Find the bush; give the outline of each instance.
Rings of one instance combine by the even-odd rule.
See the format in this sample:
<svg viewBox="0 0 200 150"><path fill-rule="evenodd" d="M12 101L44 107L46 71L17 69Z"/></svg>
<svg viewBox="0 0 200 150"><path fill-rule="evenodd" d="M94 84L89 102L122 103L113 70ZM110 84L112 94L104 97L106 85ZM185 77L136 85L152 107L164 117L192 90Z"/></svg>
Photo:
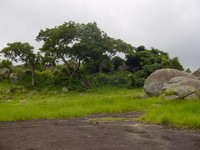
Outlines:
<svg viewBox="0 0 200 150"><path fill-rule="evenodd" d="M0 63L0 68L4 68L5 67L10 69L12 65L12 62L8 60L2 60Z"/></svg>
<svg viewBox="0 0 200 150"><path fill-rule="evenodd" d="M129 76L131 80L131 86L134 87L138 88L139 87L143 87L145 79L146 78L138 77L137 78L137 74L131 74L133 75L129 75Z"/></svg>
<svg viewBox="0 0 200 150"><path fill-rule="evenodd" d="M130 83L129 73L125 72L112 72L108 73L99 73L94 75L93 78L97 81L98 85L102 85L100 86L104 85L117 86L128 86Z"/></svg>
<svg viewBox="0 0 200 150"><path fill-rule="evenodd" d="M37 71L35 73L35 86L41 88L52 87L54 79L53 80L53 76L51 72L49 71L45 71L41 72Z"/></svg>

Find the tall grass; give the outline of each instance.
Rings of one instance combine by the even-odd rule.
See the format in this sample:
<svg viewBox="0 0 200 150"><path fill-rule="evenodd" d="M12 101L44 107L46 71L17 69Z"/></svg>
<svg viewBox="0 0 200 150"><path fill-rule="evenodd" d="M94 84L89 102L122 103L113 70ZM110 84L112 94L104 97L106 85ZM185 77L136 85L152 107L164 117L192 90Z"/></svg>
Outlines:
<svg viewBox="0 0 200 150"><path fill-rule="evenodd" d="M200 101L198 100L191 100L185 101L181 100L178 100L174 101L165 101L161 107L154 109L150 111L143 116L141 118L142 121L149 123L163 124L165 125L177 127L184 127L189 128L187 127L199 128L200 126Z"/></svg>
<svg viewBox="0 0 200 150"><path fill-rule="evenodd" d="M89 90L84 93L73 92L69 92L64 95L60 93L56 94L52 94L52 92L46 92L45 94L42 92L36 93L35 95L31 95L28 93L11 93L6 95L0 98L0 121L9 121L24 120L44 118L69 118L91 114L102 113L115 113L137 111L145 111L146 113L137 120L147 123L152 123L161 124L178 127L187 127L200 128L200 100L177 100L167 101L160 98L155 97L147 99L142 99L137 96L143 93L142 89L130 89L111 87L102 87L90 90ZM5 99L9 97L14 98L10 101L2 100Z"/></svg>
<svg viewBox="0 0 200 150"><path fill-rule="evenodd" d="M0 103L0 121L9 121L22 120L42 118L62 118L66 117L68 118L85 115L97 113L110 113L125 112L139 110L147 110L149 107L149 103L151 103L151 100L144 100L142 101L138 99L134 99L134 91L136 95L137 94L141 93L142 90L132 90L116 88L105 87L98 89L90 90L83 94L83 96L80 96L80 93L74 93L74 92L63 95L59 94L33 95L15 95L15 100L8 102ZM27 99L22 104L23 99Z"/></svg>

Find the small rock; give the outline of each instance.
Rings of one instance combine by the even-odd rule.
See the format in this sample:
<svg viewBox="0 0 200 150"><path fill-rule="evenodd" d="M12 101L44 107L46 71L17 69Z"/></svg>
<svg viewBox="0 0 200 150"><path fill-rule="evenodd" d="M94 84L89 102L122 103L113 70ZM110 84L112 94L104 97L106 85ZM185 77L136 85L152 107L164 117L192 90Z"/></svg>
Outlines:
<svg viewBox="0 0 200 150"><path fill-rule="evenodd" d="M192 93L194 94L189 95L183 99L190 99L195 100L199 99L199 95L196 93Z"/></svg>
<svg viewBox="0 0 200 150"><path fill-rule="evenodd" d="M68 92L69 91L68 88L64 87L62 88L62 92Z"/></svg>
<svg viewBox="0 0 200 150"><path fill-rule="evenodd" d="M148 95L144 93L145 94L141 94L139 97L139 98L144 99L146 99L150 97Z"/></svg>
<svg viewBox="0 0 200 150"><path fill-rule="evenodd" d="M81 93L78 95L82 96L87 95L87 93Z"/></svg>
<svg viewBox="0 0 200 150"><path fill-rule="evenodd" d="M36 91L32 91L27 95L36 95L37 92Z"/></svg>
<svg viewBox="0 0 200 150"><path fill-rule="evenodd" d="M165 101L166 100L171 100L180 98L176 95L168 95L164 96Z"/></svg>
<svg viewBox="0 0 200 150"><path fill-rule="evenodd" d="M14 97L10 97L6 98L7 101L11 101L13 98Z"/></svg>
<svg viewBox="0 0 200 150"><path fill-rule="evenodd" d="M9 78L10 74L10 69L9 69L5 67L4 68L0 68L0 75L4 78Z"/></svg>
<svg viewBox="0 0 200 150"><path fill-rule="evenodd" d="M58 94L58 91L53 91L53 94Z"/></svg>
<svg viewBox="0 0 200 150"><path fill-rule="evenodd" d="M11 89L6 89L5 93L11 93Z"/></svg>
<svg viewBox="0 0 200 150"><path fill-rule="evenodd" d="M20 77L19 75L15 73L11 73L9 77L11 81L12 84L14 84L18 82Z"/></svg>
<svg viewBox="0 0 200 150"><path fill-rule="evenodd" d="M152 106L160 107L162 105L160 104L152 104Z"/></svg>
<svg viewBox="0 0 200 150"><path fill-rule="evenodd" d="M27 100L28 99L24 99L19 102L23 103L27 101Z"/></svg>

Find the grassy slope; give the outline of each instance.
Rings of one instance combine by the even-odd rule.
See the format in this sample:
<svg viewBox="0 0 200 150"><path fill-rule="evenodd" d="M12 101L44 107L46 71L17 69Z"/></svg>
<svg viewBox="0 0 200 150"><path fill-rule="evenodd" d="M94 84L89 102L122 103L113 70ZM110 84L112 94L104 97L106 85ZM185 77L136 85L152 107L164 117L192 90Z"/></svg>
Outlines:
<svg viewBox="0 0 200 150"><path fill-rule="evenodd" d="M96 89L90 90L84 93L88 95L79 96L80 93L70 92L63 95L59 94L52 94L52 92L48 92L45 94L39 93L35 95L30 95L27 93L20 93L10 94L5 97L0 98L5 99L13 96L13 100L9 101L1 101L0 106L0 121L9 121L22 120L42 118L56 118L73 117L97 113L115 113L119 112L140 111L147 111L144 116L141 117L140 120L149 123L165 124L167 125L183 127L200 127L200 101L183 101L179 100L175 101L166 101L159 98L142 99L138 99L137 96L142 93L142 89L134 89L136 90L118 88L110 87L104 87Z"/></svg>

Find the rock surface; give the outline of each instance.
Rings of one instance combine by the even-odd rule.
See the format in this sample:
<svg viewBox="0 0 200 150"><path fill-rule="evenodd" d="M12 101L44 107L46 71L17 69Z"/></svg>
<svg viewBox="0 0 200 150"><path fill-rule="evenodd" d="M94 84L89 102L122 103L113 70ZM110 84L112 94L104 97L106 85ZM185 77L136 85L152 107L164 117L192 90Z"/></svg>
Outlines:
<svg viewBox="0 0 200 150"><path fill-rule="evenodd" d="M19 75L15 73L11 73L9 77L11 81L12 84L14 84L18 82L20 78L20 76Z"/></svg>
<svg viewBox="0 0 200 150"><path fill-rule="evenodd" d="M165 99L174 99L178 98L185 99L198 99L199 97L198 93L200 92L200 82L199 80L187 77L183 77L182 76L178 77L175 77L170 80L168 84L164 84L163 88L165 95L166 93Z"/></svg>
<svg viewBox="0 0 200 150"><path fill-rule="evenodd" d="M191 74L195 75L193 76L200 77L200 68Z"/></svg>
<svg viewBox="0 0 200 150"><path fill-rule="evenodd" d="M5 67L4 68L0 68L0 75L4 78L8 78L10 74L10 69L9 69Z"/></svg>
<svg viewBox="0 0 200 150"><path fill-rule="evenodd" d="M162 94L162 89L164 84L169 82L172 78L180 76L186 77L194 79L198 79L194 75L174 69L162 69L158 70L152 73L145 81L144 86L144 90L147 95L152 96L158 96Z"/></svg>
<svg viewBox="0 0 200 150"><path fill-rule="evenodd" d="M68 88L64 87L62 88L62 92L68 92L69 91Z"/></svg>

